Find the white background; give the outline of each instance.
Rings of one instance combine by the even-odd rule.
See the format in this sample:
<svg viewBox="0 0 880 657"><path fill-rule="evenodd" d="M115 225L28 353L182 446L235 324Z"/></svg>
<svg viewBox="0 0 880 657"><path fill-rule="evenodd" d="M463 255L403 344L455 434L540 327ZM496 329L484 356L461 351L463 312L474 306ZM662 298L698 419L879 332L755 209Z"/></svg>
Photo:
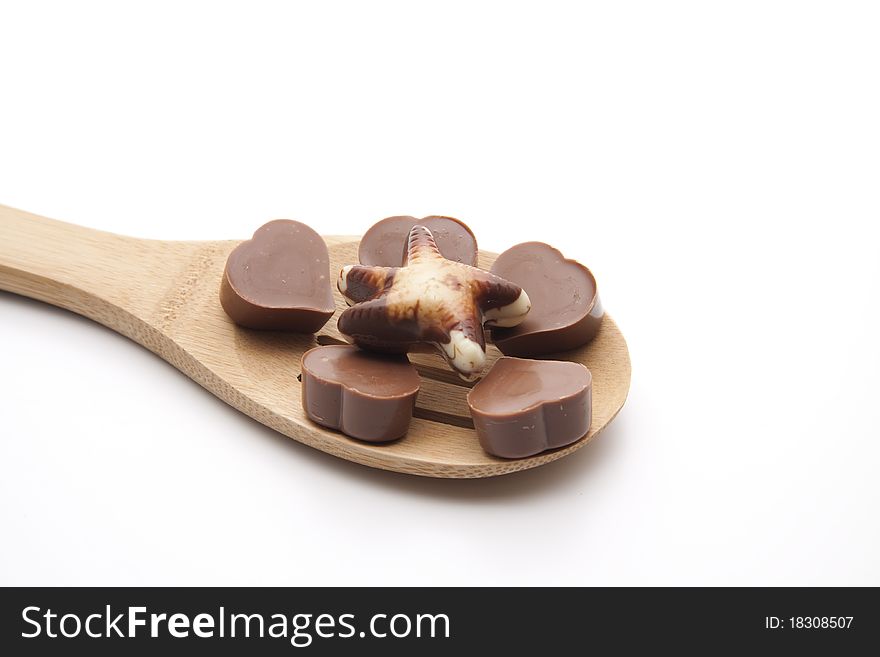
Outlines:
<svg viewBox="0 0 880 657"><path fill-rule="evenodd" d="M0 584L880 584L880 381L880 270L877 227L880 213L880 18L875 3L762 1L721 3L388 3L3 2L0 10L0 203L84 225L142 237L174 239L244 238L269 218L295 217L326 233L359 233L385 215L447 213L469 222L483 247L496 251L531 238L552 243L593 268L605 303L628 338L634 370L630 399L619 417L593 445L554 465L490 481L440 481L390 474L343 462L284 438L232 410L144 349L81 317L0 292Z"/></svg>

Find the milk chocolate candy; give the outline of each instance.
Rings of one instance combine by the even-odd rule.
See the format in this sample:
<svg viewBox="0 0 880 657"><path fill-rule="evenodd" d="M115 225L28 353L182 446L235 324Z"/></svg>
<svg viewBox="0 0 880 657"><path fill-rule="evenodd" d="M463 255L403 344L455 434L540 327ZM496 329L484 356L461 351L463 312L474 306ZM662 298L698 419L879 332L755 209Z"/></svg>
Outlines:
<svg viewBox="0 0 880 657"><path fill-rule="evenodd" d="M403 267L385 267L350 265L342 268L337 284L340 291L349 303L354 304L340 315L337 325L340 332L362 347L378 351L405 352L424 344L436 346L461 378L473 380L482 372L486 357L483 325L512 326L523 320L530 308L529 298L520 287L486 271L445 258L440 252L429 229L417 224L410 231L406 261Z"/></svg>
<svg viewBox="0 0 880 657"><path fill-rule="evenodd" d="M477 245L475 236L465 224L454 218L442 216L430 216L420 219L410 216L394 216L379 221L370 228L360 241L358 257L361 264L371 266L399 267L403 264L407 248L407 238L414 225L424 225L431 231L443 256L451 260L474 266L477 262Z"/></svg>
<svg viewBox="0 0 880 657"><path fill-rule="evenodd" d="M501 254L491 268L492 272L522 287L533 301L531 310L523 322L512 328L494 328L491 334L492 340L501 352L507 355L530 357L570 350L585 344L594 338L603 318L603 310L598 296L596 282L590 270L576 261L565 259L559 251L543 242L530 242L517 245Z"/></svg>
<svg viewBox="0 0 880 657"><path fill-rule="evenodd" d="M236 324L253 329L285 330L306 333L316 332L329 320L335 309L329 275L329 259L327 247L320 235L304 224L290 220L274 220L258 229L251 240L242 243L232 251L227 261L220 292L220 301L225 311Z"/></svg>
<svg viewBox="0 0 880 657"><path fill-rule="evenodd" d="M475 427L481 445L486 452L503 458L522 458L550 449L564 446L576 441L588 433L591 421L591 393L592 379L590 371L582 364L563 361L548 361L501 357L487 374L469 393L467 397Z"/></svg>
<svg viewBox="0 0 880 657"><path fill-rule="evenodd" d="M367 352L351 345L333 345L314 348L304 354L302 360L302 403L308 417L316 423L364 441L380 442L401 438L408 430L421 380L416 371L404 355L384 355Z"/></svg>

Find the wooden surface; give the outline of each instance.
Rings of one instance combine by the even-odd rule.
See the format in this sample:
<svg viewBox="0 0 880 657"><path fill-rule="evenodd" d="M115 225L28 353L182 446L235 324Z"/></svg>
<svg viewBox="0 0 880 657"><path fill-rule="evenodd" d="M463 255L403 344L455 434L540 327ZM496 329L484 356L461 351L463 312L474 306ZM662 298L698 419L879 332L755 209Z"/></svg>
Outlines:
<svg viewBox="0 0 880 657"><path fill-rule="evenodd" d="M593 374L593 418L590 432L575 444L528 458L513 460L500 459L483 453L471 424L465 397L469 386L453 374L438 355L421 354L411 357L423 376L418 407L407 437L385 445L366 444L312 424L303 414L298 377L302 352L318 343L326 344L341 341L334 316L318 335L299 335L242 329L234 325L220 308L218 293L226 258L239 241L182 242L142 240L88 229L0 206L0 289L41 300L86 316L145 346L224 401L262 423L298 441L338 457L373 467L425 476L449 478L472 478L500 475L549 463L584 446L616 416L626 399L630 381L630 362L625 340L613 320L606 315L596 340L585 347L555 357L587 364ZM357 237L325 237L330 251L332 279L343 265L357 263ZM481 251L479 265L488 269L496 256ZM341 296L334 290L338 312L346 306ZM489 363L501 354L490 344Z"/></svg>

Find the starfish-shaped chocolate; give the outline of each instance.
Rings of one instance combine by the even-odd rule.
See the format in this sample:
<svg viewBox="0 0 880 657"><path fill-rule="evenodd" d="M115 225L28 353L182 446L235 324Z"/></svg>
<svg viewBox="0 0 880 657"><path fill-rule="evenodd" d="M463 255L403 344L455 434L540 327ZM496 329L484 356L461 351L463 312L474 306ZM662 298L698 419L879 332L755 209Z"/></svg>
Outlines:
<svg viewBox="0 0 880 657"><path fill-rule="evenodd" d="M482 372L486 356L483 326L510 327L522 323L531 306L528 296L522 288L490 272L444 258L438 249L429 228L417 224L411 229L407 243L407 252L403 267L381 267L350 265L342 268L338 282L339 290L352 306L342 313L338 320L338 330L363 348L404 353L419 344L432 344L439 348L453 369L467 380L473 380Z"/></svg>

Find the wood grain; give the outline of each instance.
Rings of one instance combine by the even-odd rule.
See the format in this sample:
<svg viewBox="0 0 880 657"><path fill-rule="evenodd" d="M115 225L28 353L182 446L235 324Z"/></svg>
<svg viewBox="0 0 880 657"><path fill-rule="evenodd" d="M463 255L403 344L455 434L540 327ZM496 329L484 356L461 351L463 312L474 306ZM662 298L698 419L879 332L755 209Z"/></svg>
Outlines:
<svg viewBox="0 0 880 657"><path fill-rule="evenodd" d="M298 378L302 353L318 343L342 340L333 317L318 336L255 331L236 327L219 307L218 292L226 258L239 241L176 242L137 239L79 227L0 205L0 288L73 311L111 328L151 350L224 401L262 423L298 441L338 457L376 468L440 478L473 478L500 475L546 464L580 449L608 425L624 404L630 384L630 361L625 341L614 321L606 315L596 340L581 349L552 357L585 363L593 373L593 420L589 434L574 444L526 459L508 460L489 456L480 448L469 418L465 398L468 388L449 371L440 356L421 354L412 357L424 379L417 410L407 437L386 445L366 444L314 425L303 415ZM331 257L331 275L357 260L357 237L326 237ZM480 252L480 265L488 269L496 255ZM338 292L334 294L339 312L346 306ZM490 344L489 362L501 355Z"/></svg>

